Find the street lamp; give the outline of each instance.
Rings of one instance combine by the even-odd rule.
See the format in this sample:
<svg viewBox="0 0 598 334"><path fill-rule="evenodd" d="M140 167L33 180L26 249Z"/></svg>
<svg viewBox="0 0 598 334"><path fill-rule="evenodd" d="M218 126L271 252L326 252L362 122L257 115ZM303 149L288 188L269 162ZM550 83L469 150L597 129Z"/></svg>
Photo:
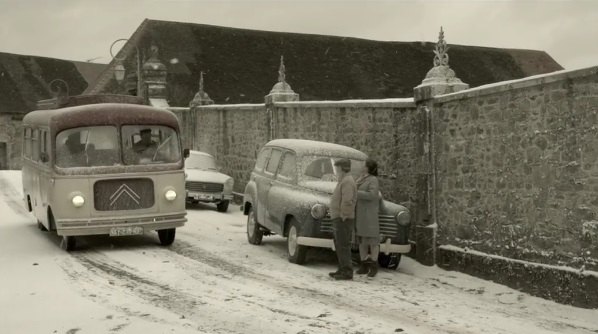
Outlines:
<svg viewBox="0 0 598 334"><path fill-rule="evenodd" d="M126 70L123 63L126 57L118 58L114 55L112 50L114 45L118 42L124 41L128 41L128 39L123 38L115 40L110 47L110 52L112 59L116 60L116 64L114 70L115 79L120 83L124 80ZM141 75L142 75L141 66L141 62L139 48L133 44L134 49L135 47L136 53L137 67L136 71L137 77L137 96L142 96L141 88L142 84L142 80Z"/></svg>

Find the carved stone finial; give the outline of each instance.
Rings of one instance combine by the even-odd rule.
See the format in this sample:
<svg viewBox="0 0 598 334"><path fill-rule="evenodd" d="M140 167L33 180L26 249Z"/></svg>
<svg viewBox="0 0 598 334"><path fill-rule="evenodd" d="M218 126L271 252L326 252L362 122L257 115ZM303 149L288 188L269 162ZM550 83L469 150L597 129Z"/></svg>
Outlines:
<svg viewBox="0 0 598 334"><path fill-rule="evenodd" d="M280 65L278 73L279 73L278 82L286 82L285 68L282 54L280 60Z"/></svg>
<svg viewBox="0 0 598 334"><path fill-rule="evenodd" d="M203 73L205 72L201 71L200 74L199 88L199 92L202 93L204 92L204 84Z"/></svg>
<svg viewBox="0 0 598 334"><path fill-rule="evenodd" d="M434 66L448 66L449 62L449 56L447 52L449 48L444 38L444 33L441 25L439 36L439 38L434 51L435 56L433 62Z"/></svg>
<svg viewBox="0 0 598 334"><path fill-rule="evenodd" d="M203 76L204 72L200 70L199 88L198 92L195 95L193 99L190 103L191 108L202 105L209 105L214 103L214 102L204 90L204 80Z"/></svg>

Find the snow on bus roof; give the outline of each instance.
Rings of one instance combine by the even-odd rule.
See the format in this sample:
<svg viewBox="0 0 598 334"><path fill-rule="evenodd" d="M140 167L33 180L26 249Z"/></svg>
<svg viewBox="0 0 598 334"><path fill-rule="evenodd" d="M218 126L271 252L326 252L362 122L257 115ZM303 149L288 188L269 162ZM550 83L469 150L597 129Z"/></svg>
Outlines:
<svg viewBox="0 0 598 334"><path fill-rule="evenodd" d="M368 155L356 149L338 144L333 143L300 139L276 139L267 143L266 146L276 146L290 149L301 155L307 155L311 154L318 155L335 155L340 154L362 159L366 159Z"/></svg>

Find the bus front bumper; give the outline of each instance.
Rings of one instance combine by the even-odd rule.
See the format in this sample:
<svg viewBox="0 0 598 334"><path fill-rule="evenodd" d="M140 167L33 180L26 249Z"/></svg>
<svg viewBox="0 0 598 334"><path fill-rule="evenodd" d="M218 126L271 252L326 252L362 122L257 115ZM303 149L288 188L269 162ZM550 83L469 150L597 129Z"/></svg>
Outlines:
<svg viewBox="0 0 598 334"><path fill-rule="evenodd" d="M98 218L82 220L78 219L64 219L56 220L56 224L57 234L61 236L94 235L101 235L106 234L114 236L119 235L133 235L142 234L148 231L174 228L183 226L187 220L184 213L156 216L105 218Z"/></svg>

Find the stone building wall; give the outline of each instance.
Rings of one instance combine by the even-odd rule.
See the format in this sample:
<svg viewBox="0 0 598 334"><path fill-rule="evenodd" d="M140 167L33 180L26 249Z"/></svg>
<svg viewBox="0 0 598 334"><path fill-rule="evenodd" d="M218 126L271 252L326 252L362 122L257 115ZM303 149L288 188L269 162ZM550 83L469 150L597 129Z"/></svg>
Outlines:
<svg viewBox="0 0 598 334"><path fill-rule="evenodd" d="M21 148L22 142L20 134L22 114L11 114L5 113L0 115L0 169L21 169Z"/></svg>
<svg viewBox="0 0 598 334"><path fill-rule="evenodd" d="M598 224L596 216L598 209L598 163L598 67L581 70L557 73L468 90L453 94L436 97L433 104L435 156L437 175L436 189L439 243L458 246L507 257L551 264L598 270Z"/></svg>

